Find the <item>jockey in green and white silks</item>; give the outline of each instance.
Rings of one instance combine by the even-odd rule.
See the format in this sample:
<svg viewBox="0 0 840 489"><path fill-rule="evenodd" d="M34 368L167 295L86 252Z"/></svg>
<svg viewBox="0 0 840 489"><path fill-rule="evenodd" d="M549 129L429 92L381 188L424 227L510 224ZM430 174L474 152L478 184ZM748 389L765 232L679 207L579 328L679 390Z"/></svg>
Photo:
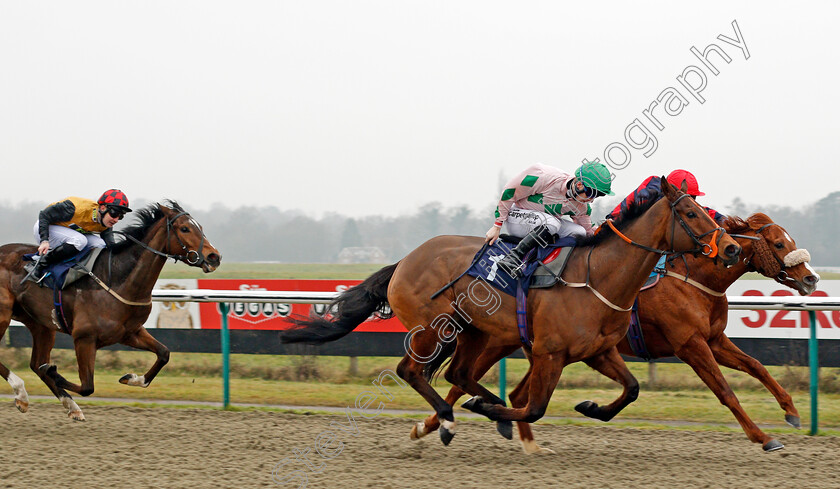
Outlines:
<svg viewBox="0 0 840 489"><path fill-rule="evenodd" d="M534 165L517 174L506 184L496 210L494 224L486 234L486 241L492 244L497 240L503 224L512 236L524 238L499 264L515 273L525 254L537 245L553 240L553 236L564 237L571 236L582 237L593 233L590 215L591 211L590 202L601 195L615 195L611 190L611 174L603 164L596 162L586 162L571 175L557 168L541 164Z"/></svg>

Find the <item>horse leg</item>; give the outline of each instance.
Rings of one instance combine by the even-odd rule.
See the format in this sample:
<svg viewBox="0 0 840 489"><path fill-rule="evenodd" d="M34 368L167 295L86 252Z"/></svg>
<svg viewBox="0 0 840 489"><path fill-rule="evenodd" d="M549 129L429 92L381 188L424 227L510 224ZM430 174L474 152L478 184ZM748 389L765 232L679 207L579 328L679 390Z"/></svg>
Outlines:
<svg viewBox="0 0 840 489"><path fill-rule="evenodd" d="M629 370L618 352L617 347L612 347L607 351L584 360L587 365L609 378L617 382L623 386L623 392L614 402L602 407L590 400L584 401L575 406L575 410L589 417L603 421L609 421L624 408L638 398L639 390L639 383Z"/></svg>
<svg viewBox="0 0 840 489"><path fill-rule="evenodd" d="M129 373L120 378L119 382L126 385L144 387L148 387L152 381L163 367L168 363L170 355L168 348L151 336L145 328L141 327L139 331L134 335L125 340L123 344L139 349L153 352L157 355L157 359L151 368L143 376L138 376L133 373Z"/></svg>
<svg viewBox="0 0 840 489"><path fill-rule="evenodd" d="M397 366L397 374L404 380L431 405L441 423L440 436L444 445L448 445L455 434L455 425L452 407L436 392L423 375L424 366L440 353L437 335L414 334L411 338L408 352Z"/></svg>
<svg viewBox="0 0 840 489"><path fill-rule="evenodd" d="M540 447L535 441L530 424L521 421L516 422L523 451L528 455L537 453L554 454L557 452L548 448ZM513 407L523 407L527 405L528 398L527 396L529 389L529 380L532 373L532 365L523 378L508 396Z"/></svg>
<svg viewBox="0 0 840 489"><path fill-rule="evenodd" d="M18 410L23 413L27 412L29 407L29 398L22 379L12 372L4 365L0 362L0 375L9 383L13 390L15 395L15 405ZM6 300L9 294L5 293L0 301L0 340L1 342L10 324L11 314L11 300Z"/></svg>
<svg viewBox="0 0 840 489"><path fill-rule="evenodd" d="M565 365L564 358L559 352L552 353L533 354L532 359L531 371L526 382L521 382L517 388L522 387L523 391L527 382L527 401L522 407L509 408L484 402L481 397L473 397L461 406L495 421L506 420L531 423L539 419L544 415L545 411Z"/></svg>
<svg viewBox="0 0 840 489"><path fill-rule="evenodd" d="M478 330L471 328L467 328L460 333L458 339L458 347L444 376L448 382L459 387L465 392L474 396L479 396L487 403L506 406L505 401L480 384L476 378L475 363L480 354L484 351L489 337ZM513 428L511 421L497 421L497 431L506 439L511 440ZM491 365L499 358L493 358Z"/></svg>
<svg viewBox="0 0 840 489"><path fill-rule="evenodd" d="M473 364L471 374L476 381L481 379L484 375L496 362L514 352L520 347L518 345L513 347L490 347L482 351ZM440 422L435 413L413 427L411 433L411 439L416 440L438 429ZM463 396L466 392L457 385L453 385L446 397L445 401L452 406ZM501 433L504 437L506 433Z"/></svg>
<svg viewBox="0 0 840 489"><path fill-rule="evenodd" d="M72 398L62 387L57 384L56 378L63 379L56 372L56 367L50 364L50 353L54 345L55 339L55 331L51 329L37 325L29 327L33 340L33 347L30 362L30 367L61 402L67 411L70 418L79 421L84 421L85 418L81 410Z"/></svg>
<svg viewBox="0 0 840 489"><path fill-rule="evenodd" d="M761 431L749 417L743 409L734 393L722 374L707 342L697 334L688 340L684 345L675 352L678 357L691 366L701 379L715 394L723 405L728 406L746 434L749 440L756 443L761 443L764 451L773 451L785 448L782 444Z"/></svg>
<svg viewBox="0 0 840 489"><path fill-rule="evenodd" d="M772 377L764 366L757 360L741 351L726 335L722 334L717 338L711 341L709 345L717 362L726 367L745 372L760 381L764 386L775 398L785 413L785 422L796 428L801 428L800 417L791 397L783 387Z"/></svg>

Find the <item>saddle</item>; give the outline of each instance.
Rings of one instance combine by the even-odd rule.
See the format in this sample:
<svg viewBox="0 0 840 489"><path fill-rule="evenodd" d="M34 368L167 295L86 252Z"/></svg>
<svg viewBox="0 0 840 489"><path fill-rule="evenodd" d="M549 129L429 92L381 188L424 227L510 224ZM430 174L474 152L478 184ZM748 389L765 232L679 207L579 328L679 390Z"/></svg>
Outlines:
<svg viewBox="0 0 840 489"><path fill-rule="evenodd" d="M562 282L561 276L573 248L576 242L574 238L558 238L555 243L532 250L526 256L521 278L517 280L511 277L508 272L496 264L502 257L506 256L520 239L503 234L496 243L475 256L472 266L466 271L468 275L486 280L498 289L512 296L516 296L518 285L526 292L531 288L547 288Z"/></svg>
<svg viewBox="0 0 840 489"><path fill-rule="evenodd" d="M69 285L83 277L88 275L88 270L90 270L101 252L104 248L95 248L87 247L73 257L59 263L48 266L44 273L44 277L41 281L30 272L36 267L37 253L23 255L23 260L28 262L24 264L24 268L27 273L25 280L34 282L43 287L48 287L54 290L63 290Z"/></svg>

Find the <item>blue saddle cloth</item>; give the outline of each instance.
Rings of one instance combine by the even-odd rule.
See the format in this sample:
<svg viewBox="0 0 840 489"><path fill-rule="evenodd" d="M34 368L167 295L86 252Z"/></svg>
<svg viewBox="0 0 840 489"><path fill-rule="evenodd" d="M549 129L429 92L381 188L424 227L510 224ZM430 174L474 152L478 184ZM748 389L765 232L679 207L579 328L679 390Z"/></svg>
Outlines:
<svg viewBox="0 0 840 489"><path fill-rule="evenodd" d="M500 259L508 254L514 245L498 239L495 244L487 248L480 258L477 253L473 264L466 273L471 276L481 278L492 284L493 286L507 294L515 297L517 290L517 280L513 278L502 268L496 264ZM526 293L530 285L532 276L538 267L540 262L558 248L575 246L576 242L575 238L559 238L554 244L545 247L541 247L528 253L525 258L525 265L521 280L523 289Z"/></svg>
<svg viewBox="0 0 840 489"><path fill-rule="evenodd" d="M39 283L42 285L55 290L63 287L67 274L72 267L81 262L88 256L93 249L92 247L86 247L74 256L62 262L50 265L46 268L45 273L46 277ZM22 255L25 261L33 261L37 254L34 253ZM37 277L33 277L32 280L37 280Z"/></svg>

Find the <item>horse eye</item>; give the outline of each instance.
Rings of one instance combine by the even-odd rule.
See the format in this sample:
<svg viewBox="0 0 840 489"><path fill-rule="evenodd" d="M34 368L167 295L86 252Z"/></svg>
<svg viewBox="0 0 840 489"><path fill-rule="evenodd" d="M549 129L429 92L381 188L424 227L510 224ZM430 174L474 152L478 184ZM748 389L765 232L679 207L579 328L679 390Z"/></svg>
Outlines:
<svg viewBox="0 0 840 489"><path fill-rule="evenodd" d="M784 243L780 242L776 242L775 245L776 248L779 249L783 249L784 247Z"/></svg>
<svg viewBox="0 0 840 489"><path fill-rule="evenodd" d="M690 218L696 218L696 216L695 212L691 211L690 210L687 214L687 217Z"/></svg>
<svg viewBox="0 0 840 489"><path fill-rule="evenodd" d="M189 232L189 228L187 226L183 226L180 228L181 232L187 233Z"/></svg>

